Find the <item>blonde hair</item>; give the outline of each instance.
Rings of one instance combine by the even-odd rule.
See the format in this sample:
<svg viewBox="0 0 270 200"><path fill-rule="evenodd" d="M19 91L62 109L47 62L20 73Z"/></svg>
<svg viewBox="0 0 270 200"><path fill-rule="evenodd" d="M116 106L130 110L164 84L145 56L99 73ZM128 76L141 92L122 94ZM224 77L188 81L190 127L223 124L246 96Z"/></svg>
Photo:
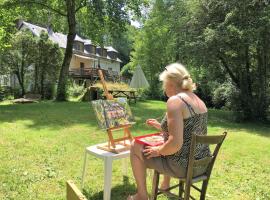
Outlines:
<svg viewBox="0 0 270 200"><path fill-rule="evenodd" d="M163 83L163 88L164 86L164 82L165 82L168 80L174 81L178 87L179 86L181 89L186 90L191 91L191 92L196 89L196 87L191 78L189 73L185 67L182 64L178 63L173 63L165 67L165 69L159 76L160 81L162 81Z"/></svg>

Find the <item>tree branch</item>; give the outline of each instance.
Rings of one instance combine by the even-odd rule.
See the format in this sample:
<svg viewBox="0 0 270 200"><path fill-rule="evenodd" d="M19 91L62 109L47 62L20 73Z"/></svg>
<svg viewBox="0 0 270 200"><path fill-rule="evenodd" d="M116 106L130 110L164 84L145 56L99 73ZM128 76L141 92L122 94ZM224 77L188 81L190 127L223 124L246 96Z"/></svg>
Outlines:
<svg viewBox="0 0 270 200"><path fill-rule="evenodd" d="M79 7L75 9L75 13L77 13L79 10L87 5L87 1L85 0L81 0L80 5L81 6L77 6Z"/></svg>
<svg viewBox="0 0 270 200"><path fill-rule="evenodd" d="M223 57L219 55L218 56L219 60L220 60L224 67L227 71L229 74L231 78L238 88L240 88L240 84L239 81L236 76L235 76L230 68Z"/></svg>
<svg viewBox="0 0 270 200"><path fill-rule="evenodd" d="M26 4L33 4L38 5L42 7L46 8L62 16L66 17L68 15L64 13L63 12L48 5L44 3L35 1L15 1L13 2L8 2L3 5L3 7L7 8L19 5L19 4L23 6Z"/></svg>

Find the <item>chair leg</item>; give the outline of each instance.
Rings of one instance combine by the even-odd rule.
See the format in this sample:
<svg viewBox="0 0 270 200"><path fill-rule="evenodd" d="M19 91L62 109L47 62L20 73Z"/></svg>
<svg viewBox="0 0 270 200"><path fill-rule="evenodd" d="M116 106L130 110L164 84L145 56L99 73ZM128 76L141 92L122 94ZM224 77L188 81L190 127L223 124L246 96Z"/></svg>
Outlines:
<svg viewBox="0 0 270 200"><path fill-rule="evenodd" d="M183 181L179 181L179 198L182 199L183 198L184 186L184 182Z"/></svg>
<svg viewBox="0 0 270 200"><path fill-rule="evenodd" d="M157 197L159 182L160 175L155 169L153 178L152 191L151 200L157 200Z"/></svg>
<svg viewBox="0 0 270 200"><path fill-rule="evenodd" d="M204 180L206 181L203 181L202 187L202 191L200 196L200 200L205 200L207 187L208 185L208 180Z"/></svg>
<svg viewBox="0 0 270 200"><path fill-rule="evenodd" d="M184 199L185 200L189 200L190 196L190 194L191 182L187 181L189 182L186 182L185 186Z"/></svg>

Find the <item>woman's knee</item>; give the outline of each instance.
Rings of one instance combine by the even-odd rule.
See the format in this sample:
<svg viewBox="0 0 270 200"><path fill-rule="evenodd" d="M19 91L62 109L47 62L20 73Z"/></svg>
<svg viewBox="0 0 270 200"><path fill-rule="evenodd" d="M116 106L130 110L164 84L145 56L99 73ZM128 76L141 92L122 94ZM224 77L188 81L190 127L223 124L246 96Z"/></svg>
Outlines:
<svg viewBox="0 0 270 200"><path fill-rule="evenodd" d="M136 155L142 154L143 146L143 145L138 143L133 140L131 144L131 154L138 154Z"/></svg>

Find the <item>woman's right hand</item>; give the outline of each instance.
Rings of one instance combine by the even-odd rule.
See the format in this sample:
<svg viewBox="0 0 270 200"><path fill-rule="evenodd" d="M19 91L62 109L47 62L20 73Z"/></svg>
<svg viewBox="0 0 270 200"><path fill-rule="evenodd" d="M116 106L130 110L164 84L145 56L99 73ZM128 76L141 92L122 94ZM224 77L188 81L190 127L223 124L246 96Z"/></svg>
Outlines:
<svg viewBox="0 0 270 200"><path fill-rule="evenodd" d="M146 122L146 124L160 130L161 128L161 126L159 122L155 119L147 119Z"/></svg>

